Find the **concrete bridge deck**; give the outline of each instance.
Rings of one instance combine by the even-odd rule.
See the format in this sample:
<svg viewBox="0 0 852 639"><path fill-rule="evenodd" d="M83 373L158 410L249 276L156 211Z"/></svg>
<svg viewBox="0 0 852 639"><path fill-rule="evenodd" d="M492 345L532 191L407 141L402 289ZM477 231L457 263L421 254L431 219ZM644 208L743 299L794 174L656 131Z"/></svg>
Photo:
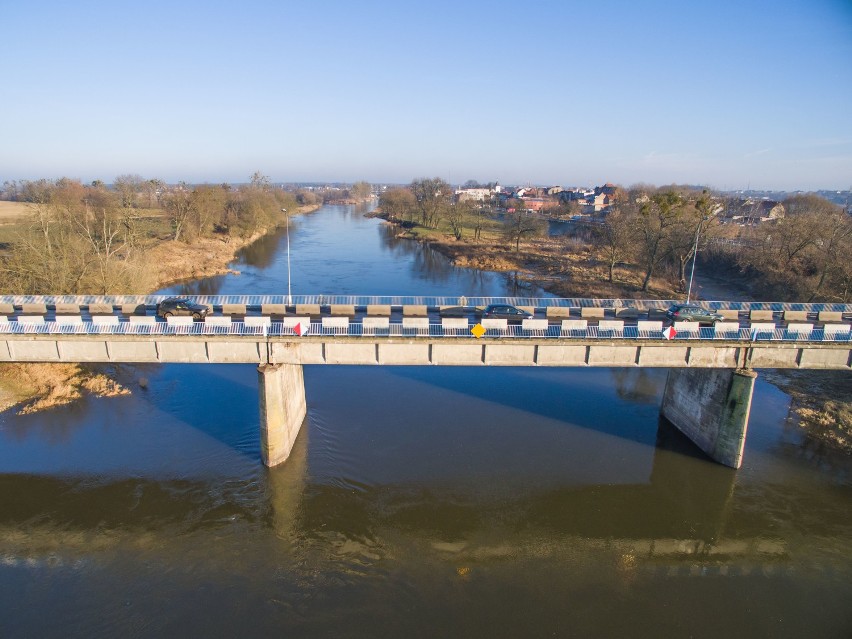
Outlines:
<svg viewBox="0 0 852 639"><path fill-rule="evenodd" d="M698 368L775 368L852 370L852 341L848 332L826 339L812 339L812 333L773 340L752 340L751 335L701 338L690 333L668 340L660 336L558 335L550 336L543 331L476 338L466 330L464 335L423 334L322 334L321 326L313 327L306 336L264 334L262 327L255 327L249 334L198 330L166 332L125 333L109 332L49 332L50 326L38 327L46 330L0 333L0 361L17 362L146 363L243 363L258 364L417 365L574 366Z"/></svg>

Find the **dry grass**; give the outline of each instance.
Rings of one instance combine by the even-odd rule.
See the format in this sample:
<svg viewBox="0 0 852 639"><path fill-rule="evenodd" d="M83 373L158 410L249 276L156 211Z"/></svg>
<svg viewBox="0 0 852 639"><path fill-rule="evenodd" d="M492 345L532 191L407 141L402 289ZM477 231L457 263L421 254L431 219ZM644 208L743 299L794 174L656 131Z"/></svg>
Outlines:
<svg viewBox="0 0 852 639"><path fill-rule="evenodd" d="M181 281L206 277L231 272L228 266L233 260L236 251L258 238L260 234L246 240L235 238L220 237L199 239L191 245L170 240L161 242L146 250L146 258L151 266L150 271L155 283L155 288L160 288Z"/></svg>
<svg viewBox="0 0 852 639"><path fill-rule="evenodd" d="M18 404L23 404L17 414L26 414L70 403L80 398L85 391L97 396L112 396L129 394L130 391L101 373L91 371L75 364L19 363L11 363L0 367L0 382L4 391L0 400L3 410Z"/></svg>
<svg viewBox="0 0 852 639"><path fill-rule="evenodd" d="M32 209L30 205L26 203L18 202L0 201L0 224L5 223L17 222L26 217L32 214Z"/></svg>
<svg viewBox="0 0 852 639"><path fill-rule="evenodd" d="M791 371L780 370L763 372L764 377L791 397L791 411L796 417L799 426L807 433L808 437L828 443L834 448L852 453L852 375L839 371Z"/></svg>
<svg viewBox="0 0 852 639"><path fill-rule="evenodd" d="M434 248L449 257L456 266L495 271L517 271L522 278L562 297L617 298L647 298L670 299L678 295L672 285L664 279L653 278L648 291L641 291L642 275L635 267L620 267L616 269L614 281L608 282L608 269L595 248L587 243L563 236L537 238L521 243L517 252L497 236L480 241L468 240L457 241L451 236L434 231L428 234L414 234L402 233L400 236L427 242Z"/></svg>
<svg viewBox="0 0 852 639"><path fill-rule="evenodd" d="M37 363L9 363L0 365L0 412L20 404L19 414L31 413L70 403L82 397L84 392L98 396L128 395L130 391L105 375L75 364ZM236 251L259 238L263 233L245 239L217 237L201 239L190 245L169 240L152 240L152 244L145 252L149 267L144 277L137 284L143 289L160 288L183 280L194 279L229 272L228 265L233 261ZM4 207L11 217L26 204L0 202L0 205L14 205ZM319 207L301 207L298 212L308 212ZM159 220L153 229L164 230ZM149 210L155 217L158 211Z"/></svg>

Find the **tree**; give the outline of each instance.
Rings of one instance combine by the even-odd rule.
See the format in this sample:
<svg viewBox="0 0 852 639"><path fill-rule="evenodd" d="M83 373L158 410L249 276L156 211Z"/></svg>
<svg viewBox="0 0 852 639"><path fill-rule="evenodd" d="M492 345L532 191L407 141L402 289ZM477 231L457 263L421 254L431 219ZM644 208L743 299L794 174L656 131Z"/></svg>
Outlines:
<svg viewBox="0 0 852 639"><path fill-rule="evenodd" d="M161 179L153 178L144 182L141 187L147 201L147 208L156 208L160 203L160 199L165 190L166 185Z"/></svg>
<svg viewBox="0 0 852 639"><path fill-rule="evenodd" d="M386 189L379 198L379 208L387 215L389 220L401 219L408 215L412 215L417 204L413 193L409 188L399 187Z"/></svg>
<svg viewBox="0 0 852 639"><path fill-rule="evenodd" d="M16 180L5 180L3 187L3 198L12 201L17 201L18 197L18 184Z"/></svg>
<svg viewBox="0 0 852 639"><path fill-rule="evenodd" d="M358 200L362 200L366 199L370 196L372 189L370 184L364 181L359 181L354 184L350 190L351 197Z"/></svg>
<svg viewBox="0 0 852 639"><path fill-rule="evenodd" d="M481 233L485 218L485 209L481 206L474 206L472 225L473 224L474 240L481 240Z"/></svg>
<svg viewBox="0 0 852 639"><path fill-rule="evenodd" d="M137 205L137 197L141 192L144 181L141 176L134 174L125 174L117 176L114 180L113 186L120 198L120 205L125 208L135 208Z"/></svg>
<svg viewBox="0 0 852 639"><path fill-rule="evenodd" d="M504 237L515 245L515 252L519 252L519 246L521 239L528 237L533 237L542 234L546 226L544 221L525 212L515 211L517 212L507 214L504 223Z"/></svg>
<svg viewBox="0 0 852 639"><path fill-rule="evenodd" d="M257 189L264 190L268 190L271 186L269 177L264 175L261 171L257 171L250 177L250 183L252 187Z"/></svg>
<svg viewBox="0 0 852 639"><path fill-rule="evenodd" d="M32 204L34 214L30 226L19 233L2 263L4 288L11 292L37 294L119 293L147 288L141 275L142 254L133 252L121 220L121 208L116 194L104 188L83 185L77 180L62 178L52 183L45 181L38 188L40 201Z"/></svg>
<svg viewBox="0 0 852 639"><path fill-rule="evenodd" d="M449 222L455 239L458 241L463 239L463 232L466 224L473 212L474 208L474 203L469 200L452 204L449 208L447 215L448 222Z"/></svg>
<svg viewBox="0 0 852 639"><path fill-rule="evenodd" d="M425 178L414 180L410 186L416 202L416 207L420 214L422 225L436 229L452 198L452 188L440 178L436 177L431 179Z"/></svg>
<svg viewBox="0 0 852 639"><path fill-rule="evenodd" d="M597 239L601 242L608 266L608 281L613 283L615 265L628 259L633 252L637 238L635 229L636 221L635 211L625 205L614 207L612 211L606 216L600 225L595 227Z"/></svg>
<svg viewBox="0 0 852 639"><path fill-rule="evenodd" d="M195 188L192 193L193 205L185 227L186 239L191 241L193 238L209 235L221 221L224 211L224 206L227 193L219 186L203 185Z"/></svg>
<svg viewBox="0 0 852 639"><path fill-rule="evenodd" d="M645 202L640 206L637 229L640 251L640 258L644 266L645 274L641 291L647 291L650 280L656 270L668 255L668 251L671 238L671 230L677 220L680 208L683 204L683 199L680 194L672 189L657 191Z"/></svg>
<svg viewBox="0 0 852 639"><path fill-rule="evenodd" d="M296 201L301 205L308 206L319 204L322 202L322 197L312 191L304 189L300 189L295 192Z"/></svg>
<svg viewBox="0 0 852 639"><path fill-rule="evenodd" d="M195 203L192 193L184 182L180 182L178 186L165 196L163 200L163 206L171 222L174 233L173 241L179 241L182 232L186 223L194 211Z"/></svg>
<svg viewBox="0 0 852 639"><path fill-rule="evenodd" d="M673 224L670 229L669 244L671 255L678 269L678 278L679 290L686 291L686 266L690 260L695 260L696 250L707 244L710 238L710 230L715 220L714 216L719 207L706 189L699 196L687 195L683 206L678 208Z"/></svg>
<svg viewBox="0 0 852 639"><path fill-rule="evenodd" d="M813 301L823 290L824 285L831 279L832 273L843 273L843 263L850 260L850 240L852 236L852 219L841 208L825 199L815 195L798 195L784 201L786 216L775 224L780 228L785 254L789 255L788 262L800 276L803 294L808 294L808 300Z"/></svg>

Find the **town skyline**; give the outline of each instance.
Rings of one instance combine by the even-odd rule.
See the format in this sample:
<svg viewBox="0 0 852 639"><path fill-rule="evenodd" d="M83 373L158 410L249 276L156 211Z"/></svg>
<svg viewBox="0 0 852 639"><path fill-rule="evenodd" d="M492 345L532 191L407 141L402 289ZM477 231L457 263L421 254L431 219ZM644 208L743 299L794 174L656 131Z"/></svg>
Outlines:
<svg viewBox="0 0 852 639"><path fill-rule="evenodd" d="M0 53L15 69L0 91L0 117L6 126L0 153L0 181L68 177L87 182L133 173L175 182L243 182L259 168L274 182L338 182L405 183L418 176L439 176L451 184L473 179L511 184L701 184L720 191L755 190L793 191L844 190L852 188L852 8L840 0L786 1L767 6L753 1L716 3L713 8L610 1L590 6L546 1L521 7L514 2L433 3L412 20L406 7L383 2L300 6L253 0L238 8L190 2L104 9L93 4L22 3L4 8L5 31Z"/></svg>

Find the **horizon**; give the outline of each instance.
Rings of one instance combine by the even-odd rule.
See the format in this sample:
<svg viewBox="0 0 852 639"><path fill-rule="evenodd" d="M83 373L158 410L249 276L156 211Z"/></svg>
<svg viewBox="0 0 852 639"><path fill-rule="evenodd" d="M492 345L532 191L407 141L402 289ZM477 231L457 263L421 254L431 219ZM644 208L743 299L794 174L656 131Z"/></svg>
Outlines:
<svg viewBox="0 0 852 639"><path fill-rule="evenodd" d="M703 184L716 191L844 191L852 188L852 5L845 0L785 1L772 3L722 1L711 8L653 1L639 5L611 0L590 6L546 0L523 8L528 21L517 21L518 3L472 0L461 6L438 0L411 19L406 6L378 1L358 4L330 1L319 7L251 0L237 8L227 4L155 0L143 6L102 7L94 3L22 3L5 7L0 56L15 63L0 92L0 118L5 128L0 157L0 181L71 178L110 183L117 175L138 174L172 183L243 183L258 168L275 183L342 182L405 184L422 176L438 176L454 185L474 180L507 184Z"/></svg>

